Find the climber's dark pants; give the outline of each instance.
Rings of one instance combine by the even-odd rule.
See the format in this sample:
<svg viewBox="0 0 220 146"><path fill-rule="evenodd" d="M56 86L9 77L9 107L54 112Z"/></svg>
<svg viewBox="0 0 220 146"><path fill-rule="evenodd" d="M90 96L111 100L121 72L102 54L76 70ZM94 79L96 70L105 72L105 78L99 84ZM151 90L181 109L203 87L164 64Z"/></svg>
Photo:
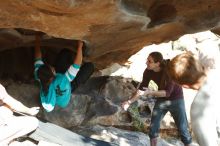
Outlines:
<svg viewBox="0 0 220 146"><path fill-rule="evenodd" d="M55 69L57 73L61 73L64 74L73 62L76 55L74 52L68 49L62 49L57 56L55 63ZM89 62L86 62L82 64L79 71L73 81L71 82L72 92L82 84L84 84L89 78L92 75L94 71L94 67L93 63Z"/></svg>

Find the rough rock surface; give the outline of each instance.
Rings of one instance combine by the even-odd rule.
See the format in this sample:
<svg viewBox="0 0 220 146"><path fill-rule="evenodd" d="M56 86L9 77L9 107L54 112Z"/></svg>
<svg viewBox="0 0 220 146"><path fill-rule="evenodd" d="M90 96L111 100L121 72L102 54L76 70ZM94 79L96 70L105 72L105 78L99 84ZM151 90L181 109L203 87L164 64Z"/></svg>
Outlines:
<svg viewBox="0 0 220 146"><path fill-rule="evenodd" d="M118 144L134 145L134 143L141 145L149 145L149 137L141 132L135 132L120 130L123 129L134 130L133 122L129 113L121 109L120 105L122 101L127 100L128 98L135 90L136 83L131 82L131 79L127 79L122 77L114 77L105 76L101 77L94 77L89 80L86 84L78 88L72 96L72 98L68 106L63 109L57 107L50 114L42 110L38 115L39 120L46 120L53 123L69 129L81 135L90 137L96 139ZM10 81L9 80L5 81L1 80L0 82L5 86L8 93L30 107L33 106L39 106L39 87L32 83L26 83ZM161 125L161 135L171 140L167 142L162 139L159 140L160 145L170 145L169 142L176 146L182 146L182 143L176 138L169 138L172 137L177 137L177 132L175 129L173 121L167 124L167 118L170 122L171 117L168 113L166 118L165 118ZM146 110L146 106L140 106L140 113L142 113L141 117L145 122L145 129L141 129L145 132L147 132L150 121L150 109ZM96 126L98 125L104 125L102 126ZM119 129L113 127L118 127Z"/></svg>
<svg viewBox="0 0 220 146"><path fill-rule="evenodd" d="M160 43L165 41L174 40L184 34L199 32L199 31L213 29L214 32L219 33L218 27L220 15L220 0L196 0L192 1L174 0L109 0L50 0L37 0L33 1L23 0L3 0L0 6L0 28L2 28L0 32L0 40L1 50L33 46L33 31L40 31L46 33L50 39L42 45L53 48L59 48L62 46L71 46L71 42L67 39L77 40L80 39L86 41L88 49L88 59L94 62L99 69L104 68L114 62L122 63L126 61L130 56L138 51L144 46L154 43ZM31 62L28 55L26 59L27 62ZM30 30L32 31L25 31L22 29Z"/></svg>
<svg viewBox="0 0 220 146"><path fill-rule="evenodd" d="M119 129L112 127L105 127L98 125L92 127L86 126L88 127L78 127L78 129L74 129L72 130L84 136L91 137L91 138L100 140L113 143L120 146L135 146L133 145L142 146L150 146L150 140L149 136L143 133L139 132L135 132L124 130ZM158 142L157 146L183 146L184 144L179 140L175 138L165 138L167 139L158 138ZM199 145L193 142L194 143L190 145L192 146L197 146Z"/></svg>
<svg viewBox="0 0 220 146"><path fill-rule="evenodd" d="M27 79L33 78L33 57L34 35L35 31L40 31L46 34L42 39L42 47L45 48L44 55L47 61L53 63L56 53L63 47L74 48L76 45L76 40L85 40L87 49L85 59L94 62L98 69L102 69L115 62L124 63L132 55L138 51L144 46L152 44L175 40L184 34L193 33L205 30L212 30L215 34L220 34L219 24L220 10L220 0L211 0L207 1L203 0L186 1L178 0L112 0L46 0L37 0L33 1L23 0L2 0L0 7L0 61L1 77L13 77L29 83L19 83L1 82L13 96L18 96L23 98L20 100L29 105L36 105L38 101L39 88ZM124 121L130 122L126 114L120 112L119 103L129 97L133 90L129 83L118 86L120 91L112 92L123 79L114 79L109 82L108 77L104 77L98 81L94 78L96 85L91 81L92 86L84 86L85 90L78 89L77 94L72 96L72 100L67 109L63 109L55 108L61 114L45 113L40 113L44 118L62 126L67 127L82 125L102 124L109 125L116 125L131 124Z"/></svg>
<svg viewBox="0 0 220 146"><path fill-rule="evenodd" d="M131 80L121 77L115 77L103 76L101 77L94 77L88 80L86 84L79 87L72 95L70 102L66 108L59 108L57 105L52 112L47 112L42 109L38 116L42 120L46 120L66 128L76 127L82 125L94 125L99 124L108 126L129 127L134 129L130 112L124 111L121 107L121 103L126 100L131 96L135 90L135 87ZM14 97L18 98L20 101L29 106L40 106L39 99L39 87L33 83L22 83L6 80L8 81L0 81L5 86L7 91ZM146 105L140 106L139 110L141 114L140 119L146 122L146 126L148 126L150 122L150 118L151 112L148 106L148 103L144 104ZM171 124L163 126L163 123L161 128L167 128L169 127L174 128Z"/></svg>

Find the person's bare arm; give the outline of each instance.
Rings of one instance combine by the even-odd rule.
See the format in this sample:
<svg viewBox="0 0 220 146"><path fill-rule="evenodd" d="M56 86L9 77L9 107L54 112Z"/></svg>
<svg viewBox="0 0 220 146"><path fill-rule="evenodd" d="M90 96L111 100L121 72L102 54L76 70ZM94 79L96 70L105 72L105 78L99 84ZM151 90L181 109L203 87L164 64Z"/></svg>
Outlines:
<svg viewBox="0 0 220 146"><path fill-rule="evenodd" d="M121 105L124 109L124 110L128 110L126 109L134 102L138 100L141 95L149 96L160 97L166 97L166 92L165 90L153 91L148 90L144 91L140 90L136 90L136 91L129 99L129 100L123 102Z"/></svg>
<svg viewBox="0 0 220 146"><path fill-rule="evenodd" d="M82 61L82 52L83 42L79 40L78 43L77 53L76 57L74 61L74 64L81 65Z"/></svg>
<svg viewBox="0 0 220 146"><path fill-rule="evenodd" d="M140 96L141 95L140 90L136 90L134 94L129 98L129 100L123 102L121 106L124 107L125 105L129 105L137 100L138 100L138 99Z"/></svg>
<svg viewBox="0 0 220 146"><path fill-rule="evenodd" d="M156 91L150 91L146 94L147 96L160 97L166 97L167 95L166 96L166 91L164 90L160 90Z"/></svg>
<svg viewBox="0 0 220 146"><path fill-rule="evenodd" d="M36 34L35 37L35 59L41 59L42 57L42 55L40 47L40 42L41 36L38 34Z"/></svg>
<svg viewBox="0 0 220 146"><path fill-rule="evenodd" d="M39 111L40 108L38 107L32 107L30 108L26 106L9 95L2 101L6 104L13 110L24 113L31 115L36 115Z"/></svg>
<svg viewBox="0 0 220 146"><path fill-rule="evenodd" d="M131 97L127 102L130 104L134 102L139 99L140 95L150 96L159 97L166 97L166 91L164 90L154 91L148 90L144 91L138 90L132 95L134 96L131 96Z"/></svg>
<svg viewBox="0 0 220 146"><path fill-rule="evenodd" d="M129 98L129 102L132 103L138 100L141 94L141 91L140 90L136 90L136 92Z"/></svg>
<svg viewBox="0 0 220 146"><path fill-rule="evenodd" d="M39 111L39 107L35 107L29 108L20 102L18 101L8 94L4 87L0 84L0 88L1 98L2 101L13 110L20 112L29 114L30 115L36 115Z"/></svg>

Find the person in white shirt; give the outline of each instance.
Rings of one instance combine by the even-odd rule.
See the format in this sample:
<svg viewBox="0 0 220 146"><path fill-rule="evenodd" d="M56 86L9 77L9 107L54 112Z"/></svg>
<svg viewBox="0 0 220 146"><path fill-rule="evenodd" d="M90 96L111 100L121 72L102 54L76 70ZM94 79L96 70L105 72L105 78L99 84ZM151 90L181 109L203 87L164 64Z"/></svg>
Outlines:
<svg viewBox="0 0 220 146"><path fill-rule="evenodd" d="M200 55L197 59L192 53L188 52L175 56L170 62L168 68L169 73L172 79L184 87L187 88L193 89L198 91L191 106L190 114L191 118L192 129L198 142L200 146L219 146L219 140L218 138L220 123L219 124L220 118L220 99L219 95L220 87L219 85L220 81L220 72L218 59L215 59L215 57L209 57L204 55L206 54ZM214 55L217 56L217 54Z"/></svg>
<svg viewBox="0 0 220 146"><path fill-rule="evenodd" d="M29 108L24 105L20 102L18 101L8 94L4 87L0 84L0 103L1 101L0 110L0 145L2 146L7 145L14 139L20 137L29 133L35 130L38 126L38 119L35 117L32 116L36 115L39 111L39 107L35 107ZM20 113L29 114L26 116L17 116L13 115L13 111Z"/></svg>

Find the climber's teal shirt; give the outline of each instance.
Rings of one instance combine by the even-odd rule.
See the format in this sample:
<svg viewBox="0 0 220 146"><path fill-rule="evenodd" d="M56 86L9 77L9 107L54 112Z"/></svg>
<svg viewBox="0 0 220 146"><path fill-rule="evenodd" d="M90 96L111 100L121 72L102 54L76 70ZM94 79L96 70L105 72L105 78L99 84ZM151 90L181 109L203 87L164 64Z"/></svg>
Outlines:
<svg viewBox="0 0 220 146"><path fill-rule="evenodd" d="M71 94L71 82L75 77L79 70L80 66L81 65L74 64L69 67L65 74L56 73L58 74L56 74L54 79L50 85L49 84L49 89L47 94L45 96L45 94L42 89L42 85L41 84L40 90L40 94L41 102L43 107L47 112L51 112L54 108L56 104L57 105L63 108L67 106L70 100ZM37 72L40 66L41 66L44 64L42 60L43 59L38 59L36 60L34 65L35 67L34 75L35 73L35 79L39 81L39 79L37 75Z"/></svg>

